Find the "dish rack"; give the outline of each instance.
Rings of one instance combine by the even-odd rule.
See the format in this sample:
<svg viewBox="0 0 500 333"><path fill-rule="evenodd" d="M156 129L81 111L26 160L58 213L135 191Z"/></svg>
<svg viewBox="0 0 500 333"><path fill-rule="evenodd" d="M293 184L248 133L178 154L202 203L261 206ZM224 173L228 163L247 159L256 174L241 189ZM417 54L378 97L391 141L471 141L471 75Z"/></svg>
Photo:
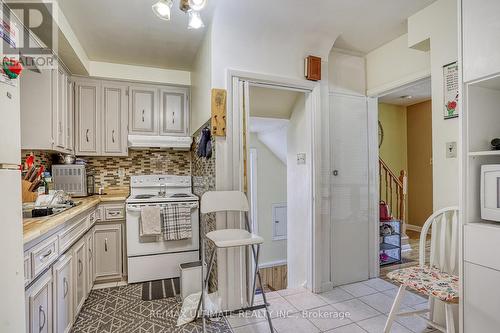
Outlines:
<svg viewBox="0 0 500 333"><path fill-rule="evenodd" d="M393 264L397 264L402 262L401 239L401 221L397 220L392 220L388 221L380 221L380 241L379 250L380 266L383 266Z"/></svg>

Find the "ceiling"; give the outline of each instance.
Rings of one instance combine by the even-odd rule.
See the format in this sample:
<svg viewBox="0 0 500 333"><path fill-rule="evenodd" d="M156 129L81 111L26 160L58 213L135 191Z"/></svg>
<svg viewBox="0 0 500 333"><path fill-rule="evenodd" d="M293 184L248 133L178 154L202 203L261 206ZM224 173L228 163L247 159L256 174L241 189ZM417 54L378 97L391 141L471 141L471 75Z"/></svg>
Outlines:
<svg viewBox="0 0 500 333"><path fill-rule="evenodd" d="M388 104L404 106L408 106L420 103L431 99L432 94L431 85L431 77L424 79L417 82L396 90L390 93L379 98L378 102ZM411 98L402 98L402 96L411 96Z"/></svg>
<svg viewBox="0 0 500 333"><path fill-rule="evenodd" d="M208 6L201 12L207 28L197 30L187 30L187 16L178 9L179 0L174 0L171 21L167 22L159 19L152 13L151 6L156 0L59 0L59 4L90 60L175 69L190 70L198 48L213 17L217 0L208 0ZM331 40L317 41L324 36L340 36L335 43L335 47L362 53L366 53L384 44L405 33L407 28L405 19L436 0L386 0L382 1L364 0L313 0L305 2L301 0L275 0L271 2L267 0L231 0L228 4L233 3L223 15L233 15L235 22L251 20L256 28L267 34L274 34L279 44L285 38L292 40L301 34L317 37L311 39L310 49L314 51L316 43L328 43L321 48L329 50L333 46ZM287 26L286 34L273 32ZM258 47L259 39L247 41ZM246 10L250 3L256 11ZM223 6L225 1L220 1L218 6ZM239 2L235 8L233 1Z"/></svg>
<svg viewBox="0 0 500 333"><path fill-rule="evenodd" d="M278 118L285 119L289 119L298 96L302 93L294 91L281 89L256 86L250 86L250 116L253 117Z"/></svg>
<svg viewBox="0 0 500 333"><path fill-rule="evenodd" d="M59 0L59 5L87 54L90 60L184 70L190 69L199 46L203 38L206 28L191 31L187 29L188 18L186 14L178 9L179 0L175 0L172 9L172 16L170 21L164 21L155 16L150 6L158 0L134 0L130 1L116 0ZM211 0L201 13L206 27L211 22L215 1Z"/></svg>

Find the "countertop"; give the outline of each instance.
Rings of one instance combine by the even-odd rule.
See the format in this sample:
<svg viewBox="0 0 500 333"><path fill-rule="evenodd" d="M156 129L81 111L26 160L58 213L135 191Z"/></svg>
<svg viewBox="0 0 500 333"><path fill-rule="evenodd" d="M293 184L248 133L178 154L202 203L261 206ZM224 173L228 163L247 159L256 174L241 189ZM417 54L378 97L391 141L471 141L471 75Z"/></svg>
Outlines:
<svg viewBox="0 0 500 333"><path fill-rule="evenodd" d="M40 237L61 225L76 216L96 206L100 203L113 202L125 202L125 201L129 194L128 190L121 190L107 191L107 195L94 195L89 197L79 198L73 198L74 202L80 203L78 205L63 212L52 216L32 218L27 218L23 219L23 240L25 244L39 237Z"/></svg>

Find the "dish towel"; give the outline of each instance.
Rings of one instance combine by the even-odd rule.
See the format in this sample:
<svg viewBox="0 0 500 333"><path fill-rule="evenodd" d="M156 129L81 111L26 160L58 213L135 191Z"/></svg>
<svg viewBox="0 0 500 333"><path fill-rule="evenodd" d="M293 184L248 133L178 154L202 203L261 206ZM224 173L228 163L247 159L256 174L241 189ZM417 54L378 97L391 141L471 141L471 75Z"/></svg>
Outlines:
<svg viewBox="0 0 500 333"><path fill-rule="evenodd" d="M145 206L141 208L141 215L140 232L140 236L161 236L161 224L160 211L160 207L156 206Z"/></svg>
<svg viewBox="0 0 500 333"><path fill-rule="evenodd" d="M162 208L162 230L164 239L168 241L177 240L187 239L192 238L191 211L192 208L196 207L196 204L172 204L166 206Z"/></svg>

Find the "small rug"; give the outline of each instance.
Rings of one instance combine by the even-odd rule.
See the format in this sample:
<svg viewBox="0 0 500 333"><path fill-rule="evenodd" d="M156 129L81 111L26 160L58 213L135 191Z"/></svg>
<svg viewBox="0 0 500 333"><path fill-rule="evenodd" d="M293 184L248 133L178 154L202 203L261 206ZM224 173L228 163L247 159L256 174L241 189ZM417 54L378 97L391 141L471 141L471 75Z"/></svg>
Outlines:
<svg viewBox="0 0 500 333"><path fill-rule="evenodd" d="M150 281L142 283L142 301L149 301L156 300L173 297L180 295L180 282L179 278L171 278L162 280Z"/></svg>

